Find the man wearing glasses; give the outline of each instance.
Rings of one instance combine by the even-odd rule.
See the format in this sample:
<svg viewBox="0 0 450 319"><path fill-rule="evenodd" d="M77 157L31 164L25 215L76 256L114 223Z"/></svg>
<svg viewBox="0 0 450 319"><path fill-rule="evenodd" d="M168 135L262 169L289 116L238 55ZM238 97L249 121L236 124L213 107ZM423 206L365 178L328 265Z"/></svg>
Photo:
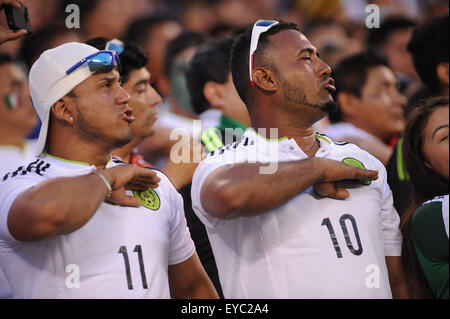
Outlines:
<svg viewBox="0 0 450 319"><path fill-rule="evenodd" d="M119 74L116 69L120 62L115 51L100 51L88 45L77 43L68 43L44 52L31 68L29 80L33 104L42 122L42 126L38 142L38 159L6 175L0 185L0 263L10 284L14 298L213 298L217 295L198 259L186 225L180 196L165 176L155 171L111 160L111 151L132 141L130 126L134 119L129 105L130 97L120 85Z"/></svg>
<svg viewBox="0 0 450 319"><path fill-rule="evenodd" d="M406 296L404 282L400 267L401 235L399 228L399 218L392 205L392 195L386 182L386 173L382 164L366 152L351 144L336 144L326 136L314 131L313 124L325 116L335 105L331 94L335 90L330 67L320 59L315 48L294 24L261 20L235 41L231 59L231 65L234 84L240 96L248 108L254 130L248 129L240 141L211 153L198 167L193 177L192 198L194 210L206 227L216 259L219 275L225 298L388 298ZM272 162L279 163L275 172L264 174L262 169ZM278 136L268 135L271 128L277 129Z"/></svg>

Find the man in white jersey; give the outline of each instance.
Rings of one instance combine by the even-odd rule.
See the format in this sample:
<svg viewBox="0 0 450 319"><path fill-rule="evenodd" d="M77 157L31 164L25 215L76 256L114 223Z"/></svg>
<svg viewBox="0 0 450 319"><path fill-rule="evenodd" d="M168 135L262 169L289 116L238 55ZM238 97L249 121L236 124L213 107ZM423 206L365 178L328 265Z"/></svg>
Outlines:
<svg viewBox="0 0 450 319"><path fill-rule="evenodd" d="M402 238L399 229L399 218L392 205L392 196L386 181L386 174L382 164L368 153L351 144L337 145L324 135L314 132L312 125L326 115L328 109L335 106L331 94L334 89L330 68L318 56L315 48L294 24L260 20L235 42L231 60L233 79L238 92L249 110L253 127L259 128L260 134L248 129L240 141L209 154L196 170L193 181L192 196L194 210L206 226L217 264L222 288L226 298L389 298L406 296L400 260ZM279 139L273 140L268 128L277 128ZM276 171L268 171L273 163L277 163ZM350 164L363 169L352 171Z"/></svg>
<svg viewBox="0 0 450 319"><path fill-rule="evenodd" d="M19 66L15 63L12 57L4 53L0 53L0 77L1 81L0 94L0 181L5 174L27 161L34 156L33 147L34 143L26 139L28 135L37 124L37 117L31 104L26 76ZM0 298L7 298L11 296L9 286L0 267Z"/></svg>
<svg viewBox="0 0 450 319"><path fill-rule="evenodd" d="M29 82L33 104L43 123L38 142L38 158L6 175L0 185L0 263L10 284L13 298L171 298L217 297L216 292L200 264L185 221L181 196L177 193L167 177L155 171L111 160L111 151L128 143L132 138L130 125L134 119L128 103L130 98L120 85L119 74L116 69L119 62L114 51L100 51L88 45L77 43L68 43L42 53L31 69Z"/></svg>

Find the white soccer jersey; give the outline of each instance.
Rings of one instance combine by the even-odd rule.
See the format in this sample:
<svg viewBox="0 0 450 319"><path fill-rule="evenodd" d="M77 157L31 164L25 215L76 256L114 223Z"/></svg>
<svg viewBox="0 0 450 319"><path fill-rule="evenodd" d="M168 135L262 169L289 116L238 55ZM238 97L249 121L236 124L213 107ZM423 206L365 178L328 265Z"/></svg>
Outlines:
<svg viewBox="0 0 450 319"><path fill-rule="evenodd" d="M350 191L350 197L344 201L317 197L311 187L274 211L254 217L241 217L230 219L220 219L210 216L200 204L200 191L207 176L217 168L231 163L244 162L291 161L303 159L307 157L292 138L278 141L268 141L251 130L247 130L240 142L219 149L207 156L194 173L192 187L192 201L195 212L206 226L215 257L225 298L392 298L384 256L400 256L402 236L399 229L399 217L393 206L392 195L386 181L386 171L382 164L371 155L352 144L336 144L324 135L317 133L321 145L315 156L364 165L368 169L379 170L379 178L367 185L357 182L340 182ZM273 192L283 191L274 188Z"/></svg>
<svg viewBox="0 0 450 319"><path fill-rule="evenodd" d="M10 171L17 169L17 167L34 157L34 150L36 142L31 140L26 142L24 150L16 146L10 146L0 145L0 180ZM7 281L0 266L0 299L5 298L11 298L11 290Z"/></svg>
<svg viewBox="0 0 450 319"><path fill-rule="evenodd" d="M140 208L123 207L102 203L95 215L82 227L73 233L46 240L29 243L19 242L12 237L7 226L7 217L11 206L16 197L25 190L49 178L79 176L92 172L94 167L80 163L70 162L45 155L7 175L0 184L0 263L10 284L14 298L170 298L168 279L168 266L180 263L191 257L195 251L184 216L182 199L164 173L157 172L161 180L158 188L137 194L143 204ZM115 161L108 163L107 168L120 164Z"/></svg>
<svg viewBox="0 0 450 319"><path fill-rule="evenodd" d="M327 136L331 138L332 140L337 141L343 141L347 138L354 136L367 141L379 142L383 143L380 139L348 122L340 122L329 125L326 131Z"/></svg>

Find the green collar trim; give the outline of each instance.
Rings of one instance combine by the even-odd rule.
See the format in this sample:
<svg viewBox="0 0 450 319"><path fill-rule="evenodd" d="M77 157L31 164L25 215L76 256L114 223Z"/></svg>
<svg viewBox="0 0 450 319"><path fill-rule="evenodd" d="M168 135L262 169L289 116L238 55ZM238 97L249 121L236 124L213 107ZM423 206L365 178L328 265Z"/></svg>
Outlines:
<svg viewBox="0 0 450 319"><path fill-rule="evenodd" d="M332 142L328 139L323 136L316 134L315 133L316 138L322 139L323 140L329 144L332 144Z"/></svg>
<svg viewBox="0 0 450 319"><path fill-rule="evenodd" d="M48 153L44 153L45 155L50 157L51 158L65 162L73 164L81 165L86 166L91 166L91 164L83 162L69 160L54 156ZM110 159L107 163L106 166L112 162L112 155Z"/></svg>
<svg viewBox="0 0 450 319"><path fill-rule="evenodd" d="M250 130L254 131L254 133L265 140L269 142L278 142L288 139L288 137L286 136L276 139L273 139L267 138L257 132L252 128L247 128Z"/></svg>

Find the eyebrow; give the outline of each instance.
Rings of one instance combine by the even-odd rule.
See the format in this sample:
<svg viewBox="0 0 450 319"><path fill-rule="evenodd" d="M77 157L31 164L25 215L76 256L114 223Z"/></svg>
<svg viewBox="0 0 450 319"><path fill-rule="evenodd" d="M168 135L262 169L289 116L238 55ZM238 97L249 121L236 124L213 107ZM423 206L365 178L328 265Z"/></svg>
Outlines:
<svg viewBox="0 0 450 319"><path fill-rule="evenodd" d="M150 82L150 79L143 79L139 81L133 86L136 87L140 85L145 84L146 84Z"/></svg>
<svg viewBox="0 0 450 319"><path fill-rule="evenodd" d="M319 52L315 49L311 48L307 48L300 50L297 55L298 56L299 56L306 52L310 54L314 54L315 51L317 53L315 54L319 57L320 56Z"/></svg>
<svg viewBox="0 0 450 319"><path fill-rule="evenodd" d="M97 81L107 81L111 82L117 79L115 76L107 76L109 77L105 77Z"/></svg>
<svg viewBox="0 0 450 319"><path fill-rule="evenodd" d="M443 128L449 127L449 125L447 124L443 125L442 125L435 129L432 135L432 140L433 140L435 135L437 132L438 131Z"/></svg>
<svg viewBox="0 0 450 319"><path fill-rule="evenodd" d="M108 76L110 77L105 77L98 80L97 81L98 84L101 84L103 81L111 83L117 80L117 78L112 76Z"/></svg>

